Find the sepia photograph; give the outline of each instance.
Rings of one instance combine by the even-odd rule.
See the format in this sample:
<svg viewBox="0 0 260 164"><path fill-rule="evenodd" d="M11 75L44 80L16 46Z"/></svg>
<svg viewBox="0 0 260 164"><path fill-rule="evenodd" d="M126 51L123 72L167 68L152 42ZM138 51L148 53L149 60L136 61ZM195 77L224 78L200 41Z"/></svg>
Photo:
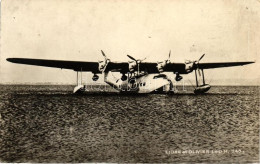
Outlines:
<svg viewBox="0 0 260 164"><path fill-rule="evenodd" d="M86 0L2 0L0 8L0 151L0 163L259 163L259 148L260 62L260 0L254 0Z"/></svg>

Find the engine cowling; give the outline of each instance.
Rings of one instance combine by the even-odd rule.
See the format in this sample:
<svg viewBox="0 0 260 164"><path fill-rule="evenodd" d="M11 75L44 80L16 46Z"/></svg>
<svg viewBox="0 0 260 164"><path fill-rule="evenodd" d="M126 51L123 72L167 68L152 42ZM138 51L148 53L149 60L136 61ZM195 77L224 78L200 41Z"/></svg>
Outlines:
<svg viewBox="0 0 260 164"><path fill-rule="evenodd" d="M193 71L194 70L199 69L199 63L201 59L206 55L204 53L199 59L194 61L186 60L185 63L185 69L187 73L189 73Z"/></svg>
<svg viewBox="0 0 260 164"><path fill-rule="evenodd" d="M106 67L110 61L108 58L107 60L101 61L99 61L99 70L100 72L104 72L106 68Z"/></svg>
<svg viewBox="0 0 260 164"><path fill-rule="evenodd" d="M131 73L135 72L137 67L137 63L134 61L130 61L128 62L129 64L129 70Z"/></svg>
<svg viewBox="0 0 260 164"><path fill-rule="evenodd" d="M164 62L157 62L157 68L159 72L160 73L164 72L164 68L165 68L168 62L166 61L162 61Z"/></svg>
<svg viewBox="0 0 260 164"><path fill-rule="evenodd" d="M189 73L193 71L193 65L194 63L190 61L186 61L185 64L185 69L187 73Z"/></svg>

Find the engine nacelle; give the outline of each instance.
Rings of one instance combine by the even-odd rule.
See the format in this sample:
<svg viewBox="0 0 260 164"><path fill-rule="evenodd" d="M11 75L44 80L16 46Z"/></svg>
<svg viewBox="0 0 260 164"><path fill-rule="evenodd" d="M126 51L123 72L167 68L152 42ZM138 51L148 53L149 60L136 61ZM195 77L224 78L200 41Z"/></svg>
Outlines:
<svg viewBox="0 0 260 164"><path fill-rule="evenodd" d="M157 68L159 72L160 73L164 72L164 68L166 67L167 63L167 61L162 61L164 62L157 62Z"/></svg>
<svg viewBox="0 0 260 164"><path fill-rule="evenodd" d="M137 63L134 61L130 61L128 62L129 64L129 70L131 73L135 72L137 67Z"/></svg>
<svg viewBox="0 0 260 164"><path fill-rule="evenodd" d="M107 66L110 61L108 58L107 60L101 61L99 61L99 70L100 72L104 72Z"/></svg>
<svg viewBox="0 0 260 164"><path fill-rule="evenodd" d="M190 61L186 61L185 64L185 69L187 73L189 73L193 71L193 62Z"/></svg>

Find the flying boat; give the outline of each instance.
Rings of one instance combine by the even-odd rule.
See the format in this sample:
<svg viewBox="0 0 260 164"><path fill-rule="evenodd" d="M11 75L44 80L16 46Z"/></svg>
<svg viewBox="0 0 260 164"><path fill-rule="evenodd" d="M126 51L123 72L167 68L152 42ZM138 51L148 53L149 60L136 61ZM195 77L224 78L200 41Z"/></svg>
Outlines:
<svg viewBox="0 0 260 164"><path fill-rule="evenodd" d="M101 53L104 58L102 61L95 62L81 61L49 60L43 59L19 58L7 58L6 60L13 63L40 66L57 68L73 70L77 72L77 85L72 92L77 93L81 93L86 92L86 85L84 85L78 80L79 76L78 72L92 72L93 75L92 80L97 81L100 75L104 75L104 82L117 90L121 93L174 93L173 84L172 79L166 74L171 73L176 77L174 78L177 82L183 79L182 75L188 74L193 72L195 73L196 85L194 92L196 94L204 94L210 90L211 86L205 82L204 71L206 69L210 69L226 67L241 66L253 63L255 63L251 61L243 62L227 62L205 63L200 62L205 55L204 53L198 60L192 61L189 60L182 63L171 62L170 59L171 55L171 51L170 51L167 59L157 62L145 62L145 59L137 59L132 56L127 55L130 61L126 62L119 62L111 61L101 49ZM121 75L121 77L117 79L113 76L113 72L119 72ZM201 78L202 82L198 79Z"/></svg>

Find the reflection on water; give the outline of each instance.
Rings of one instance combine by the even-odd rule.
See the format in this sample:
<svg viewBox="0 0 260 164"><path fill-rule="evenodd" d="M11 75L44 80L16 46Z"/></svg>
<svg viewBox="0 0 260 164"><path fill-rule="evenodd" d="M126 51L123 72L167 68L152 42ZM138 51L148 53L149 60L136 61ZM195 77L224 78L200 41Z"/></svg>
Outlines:
<svg viewBox="0 0 260 164"><path fill-rule="evenodd" d="M0 86L0 135L0 157L2 161L13 162L189 162L257 162L259 158L259 94L259 87L213 87L209 94L196 96L192 92L192 88L187 88L186 92L181 92L177 95L150 94L144 95L121 95L113 90L105 93L92 92L82 95L72 95L73 86ZM197 150L229 151L227 153L191 153ZM186 150L191 152L188 154L178 153Z"/></svg>

